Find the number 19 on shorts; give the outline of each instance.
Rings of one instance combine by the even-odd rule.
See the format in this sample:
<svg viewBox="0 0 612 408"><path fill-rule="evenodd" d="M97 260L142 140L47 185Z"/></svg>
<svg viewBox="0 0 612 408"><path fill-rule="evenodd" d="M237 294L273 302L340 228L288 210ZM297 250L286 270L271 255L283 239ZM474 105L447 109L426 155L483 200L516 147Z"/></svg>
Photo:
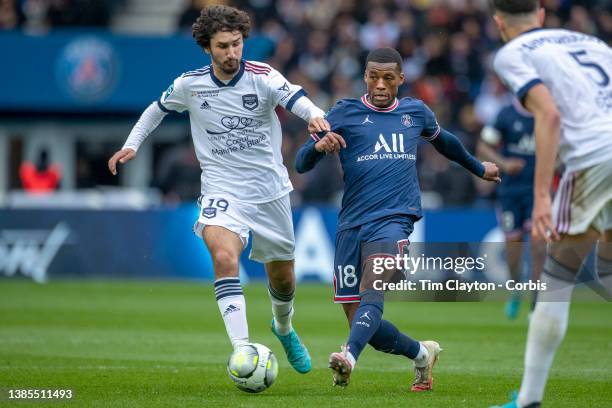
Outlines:
<svg viewBox="0 0 612 408"><path fill-rule="evenodd" d="M358 282L358 277L356 274L355 266L351 265L337 265L337 284L340 289L345 288L351 288L355 286Z"/></svg>

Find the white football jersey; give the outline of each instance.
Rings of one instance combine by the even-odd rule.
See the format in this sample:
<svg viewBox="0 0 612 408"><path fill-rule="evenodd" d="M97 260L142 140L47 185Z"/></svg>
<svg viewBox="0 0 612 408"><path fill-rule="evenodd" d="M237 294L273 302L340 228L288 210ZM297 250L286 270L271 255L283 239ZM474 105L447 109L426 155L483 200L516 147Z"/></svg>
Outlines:
<svg viewBox="0 0 612 408"><path fill-rule="evenodd" d="M278 104L288 110L306 92L300 87L289 83L278 71L263 63L242 60L238 73L227 84L215 77L212 66L185 73L176 79L157 102L162 111L189 112L193 142L202 171L201 180L201 194L226 194L244 202L261 203L272 201L289 193L293 189L281 155L282 131L275 109Z"/></svg>
<svg viewBox="0 0 612 408"><path fill-rule="evenodd" d="M510 41L498 51L494 61L494 66L498 75L519 98L523 99L530 88L540 83L547 87L555 101L561 115L560 158L569 171L583 169L608 160L612 160L612 50L601 40L585 34L561 29L536 29L524 33Z"/></svg>

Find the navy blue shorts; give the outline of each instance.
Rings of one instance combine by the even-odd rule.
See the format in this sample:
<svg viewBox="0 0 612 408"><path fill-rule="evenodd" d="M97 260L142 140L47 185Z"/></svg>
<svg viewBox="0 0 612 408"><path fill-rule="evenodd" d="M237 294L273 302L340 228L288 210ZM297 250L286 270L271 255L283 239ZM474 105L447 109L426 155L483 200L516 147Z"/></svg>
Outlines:
<svg viewBox="0 0 612 408"><path fill-rule="evenodd" d="M498 200L501 211L498 211L498 223L508 239L519 239L525 232L529 232L531 227L531 215L533 207L533 194L530 192L525 194L500 196Z"/></svg>
<svg viewBox="0 0 612 408"><path fill-rule="evenodd" d="M362 244L375 242L394 243L394 253L390 254L394 256L398 254L403 255L407 248L409 243L408 239L414 228L415 217L403 215L392 215L349 229L337 232L334 265L334 303L352 303L360 301L359 293L362 270L362 256L371 254L362 254Z"/></svg>

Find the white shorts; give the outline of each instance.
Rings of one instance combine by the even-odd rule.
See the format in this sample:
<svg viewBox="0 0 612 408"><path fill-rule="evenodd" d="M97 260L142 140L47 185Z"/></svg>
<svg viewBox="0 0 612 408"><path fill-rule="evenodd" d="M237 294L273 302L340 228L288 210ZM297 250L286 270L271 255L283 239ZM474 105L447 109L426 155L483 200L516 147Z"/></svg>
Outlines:
<svg viewBox="0 0 612 408"><path fill-rule="evenodd" d="M553 221L558 232L562 234L575 235L585 232L591 226L600 232L612 229L612 161L607 161L588 168L572 172L565 172L562 178L553 202Z"/></svg>
<svg viewBox="0 0 612 408"><path fill-rule="evenodd" d="M293 260L295 243L289 194L268 203L256 204L242 202L230 196L219 194L201 196L198 200L200 211L199 217L193 228L195 234L202 238L204 228L208 225L221 226L237 234L242 240L244 247L248 245L249 231L253 233L253 243L249 259L263 263L278 261Z"/></svg>

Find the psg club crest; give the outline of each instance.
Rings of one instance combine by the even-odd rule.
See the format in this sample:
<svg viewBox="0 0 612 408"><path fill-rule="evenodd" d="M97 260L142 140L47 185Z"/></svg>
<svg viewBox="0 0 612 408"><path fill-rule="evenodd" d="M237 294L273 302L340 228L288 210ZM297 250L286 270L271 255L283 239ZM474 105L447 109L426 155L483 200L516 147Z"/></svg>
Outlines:
<svg viewBox="0 0 612 408"><path fill-rule="evenodd" d="M258 107L259 101L258 103L258 98L256 94L247 94L242 96L243 104L244 108L245 108L252 111Z"/></svg>
<svg viewBox="0 0 612 408"><path fill-rule="evenodd" d="M113 92L118 81L119 69L117 56L112 46L105 41L94 37L78 37L65 46L56 60L56 77L60 87L77 101L88 103L95 103L103 101Z"/></svg>
<svg viewBox="0 0 612 408"><path fill-rule="evenodd" d="M413 124L413 122L411 116L407 114L403 114L401 120L402 124L407 127L411 127Z"/></svg>

